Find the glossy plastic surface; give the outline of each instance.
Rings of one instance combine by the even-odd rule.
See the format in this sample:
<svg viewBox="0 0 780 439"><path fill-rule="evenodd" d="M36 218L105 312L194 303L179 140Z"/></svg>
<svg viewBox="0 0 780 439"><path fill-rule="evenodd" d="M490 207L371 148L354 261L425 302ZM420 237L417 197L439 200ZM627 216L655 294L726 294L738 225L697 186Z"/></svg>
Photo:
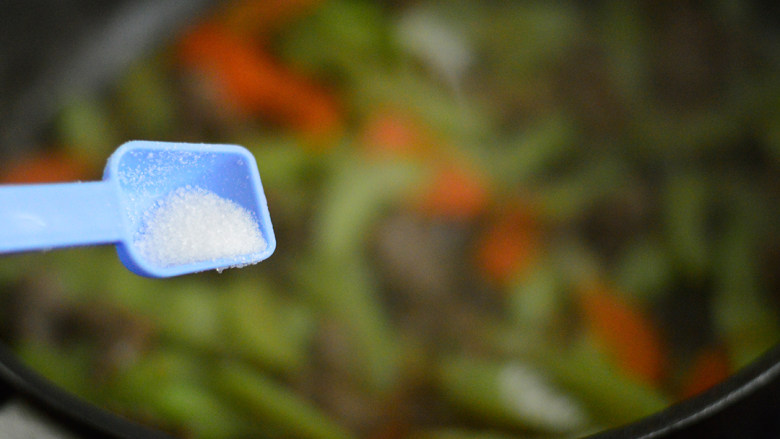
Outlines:
<svg viewBox="0 0 780 439"><path fill-rule="evenodd" d="M166 277L259 262L272 255L276 244L269 213L256 162L251 153L241 146L143 141L131 141L119 147L109 159L102 182L0 186L0 253L29 251L81 245L116 244L120 258L127 268L140 275L151 277ZM152 264L135 246L134 239L142 229L144 216L158 201L176 189L187 186L205 189L242 206L254 215L267 246L263 251L248 255L180 265L162 266Z"/></svg>

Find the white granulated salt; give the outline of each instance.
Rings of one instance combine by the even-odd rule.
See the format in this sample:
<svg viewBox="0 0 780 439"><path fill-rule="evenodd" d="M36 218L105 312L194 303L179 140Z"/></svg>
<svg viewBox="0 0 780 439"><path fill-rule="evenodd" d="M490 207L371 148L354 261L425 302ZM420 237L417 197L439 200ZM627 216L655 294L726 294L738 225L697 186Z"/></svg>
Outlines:
<svg viewBox="0 0 780 439"><path fill-rule="evenodd" d="M251 212L232 201L221 197L205 189L194 187L178 188L147 213L145 220L145 227L136 238L135 244L144 256L156 265L169 266L216 260L224 258L238 258L262 251L267 245ZM236 266L250 261L237 260Z"/></svg>

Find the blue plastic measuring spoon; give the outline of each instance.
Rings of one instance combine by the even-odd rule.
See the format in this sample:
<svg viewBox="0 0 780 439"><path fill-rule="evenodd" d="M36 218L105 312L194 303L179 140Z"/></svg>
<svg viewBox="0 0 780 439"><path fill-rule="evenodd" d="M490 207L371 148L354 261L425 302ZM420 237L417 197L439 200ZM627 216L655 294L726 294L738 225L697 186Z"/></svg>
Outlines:
<svg viewBox="0 0 780 439"><path fill-rule="evenodd" d="M127 268L137 274L150 277L165 277L255 263L265 259L273 253L276 243L256 162L252 154L244 148L236 145L175 143L150 141L131 141L118 148L109 158L102 181L53 184L15 185L0 186L0 254L98 244L116 244L119 257ZM162 266L149 260L133 241L144 225L145 214L169 194L182 187L196 187L210 191L241 206L252 214L267 245L262 251L252 254L185 264Z"/></svg>

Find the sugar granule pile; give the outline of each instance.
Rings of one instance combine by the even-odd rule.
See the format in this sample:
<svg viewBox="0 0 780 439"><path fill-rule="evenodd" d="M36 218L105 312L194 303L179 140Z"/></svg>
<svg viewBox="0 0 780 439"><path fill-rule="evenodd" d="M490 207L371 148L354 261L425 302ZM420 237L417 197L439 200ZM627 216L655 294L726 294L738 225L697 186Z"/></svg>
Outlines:
<svg viewBox="0 0 780 439"><path fill-rule="evenodd" d="M178 188L146 214L145 228L136 240L137 247L152 263L162 266L168 266L215 260L223 258L237 258L262 251L267 245L251 212L232 201L221 197L205 189L194 187Z"/></svg>

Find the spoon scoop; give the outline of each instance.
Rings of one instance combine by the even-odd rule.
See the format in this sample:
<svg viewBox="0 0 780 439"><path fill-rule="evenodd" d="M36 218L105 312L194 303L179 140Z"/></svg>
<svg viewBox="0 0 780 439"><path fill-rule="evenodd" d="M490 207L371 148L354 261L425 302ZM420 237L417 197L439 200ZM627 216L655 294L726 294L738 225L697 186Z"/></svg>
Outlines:
<svg viewBox="0 0 780 439"><path fill-rule="evenodd" d="M119 147L109 158L102 181L70 183L0 186L0 254L85 245L116 244L120 259L128 269L142 276L162 278L214 269L219 270L256 263L269 257L275 249L276 243L255 158L247 149L234 145L177 143L149 141L131 141Z"/></svg>

